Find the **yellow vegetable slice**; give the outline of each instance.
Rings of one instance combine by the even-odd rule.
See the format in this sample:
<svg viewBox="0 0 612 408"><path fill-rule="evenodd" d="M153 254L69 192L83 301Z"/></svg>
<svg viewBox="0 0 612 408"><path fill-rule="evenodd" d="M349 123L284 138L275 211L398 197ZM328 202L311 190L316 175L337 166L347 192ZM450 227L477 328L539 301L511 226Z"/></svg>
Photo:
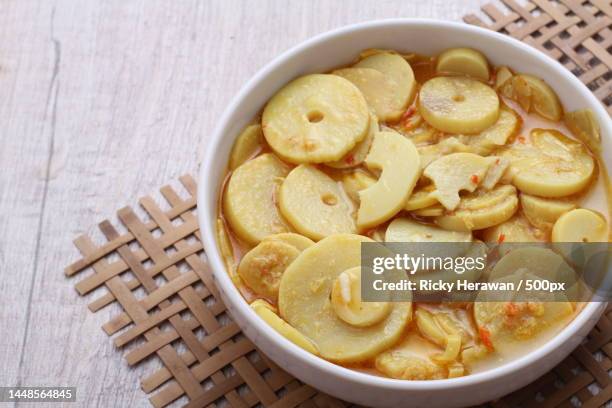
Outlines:
<svg viewBox="0 0 612 408"><path fill-rule="evenodd" d="M497 91L498 90L505 85L504 84L512 78L514 74L512 72L508 67L504 66L497 68L495 75L495 82L494 87Z"/></svg>
<svg viewBox="0 0 612 408"><path fill-rule="evenodd" d="M464 375L465 373L465 368L463 364L461 363L455 362L453 363L448 365L448 378L456 378Z"/></svg>
<svg viewBox="0 0 612 408"><path fill-rule="evenodd" d="M472 234L469 232L448 231L432 225L424 224L418 222L408 217L400 217L393 220L388 226L385 237L385 241L390 242L472 242Z"/></svg>
<svg viewBox="0 0 612 408"><path fill-rule="evenodd" d="M586 187L591 180L595 166L594 160L584 145L565 136L556 130L548 129L534 129L531 133L531 144L525 143L517 143L501 154L510 160L511 171L513 175L512 183L524 193L546 197L561 197L577 193Z"/></svg>
<svg viewBox="0 0 612 408"><path fill-rule="evenodd" d="M554 224L552 231L552 242L608 242L609 234L609 230L608 221L600 214L594 211L586 209L575 209L561 215Z"/></svg>
<svg viewBox="0 0 612 408"><path fill-rule="evenodd" d="M374 114L370 114L370 123L368 132L365 138L360 142L340 160L332 162L324 163L328 166L335 168L341 169L354 167L360 165L365 159L371 147L375 135L379 129L378 119Z"/></svg>
<svg viewBox="0 0 612 408"><path fill-rule="evenodd" d="M546 229L550 229L561 215L576 208L576 204L568 200L539 197L522 193L520 196L520 202L524 214L531 224L539 228Z"/></svg>
<svg viewBox="0 0 612 408"><path fill-rule="evenodd" d="M230 154L229 169L233 170L257 154L262 149L263 135L260 124L255 124L253 125L247 126L235 141Z"/></svg>
<svg viewBox="0 0 612 408"><path fill-rule="evenodd" d="M366 57L357 63L354 67L358 69L364 68L377 70L383 73L391 82L396 86L388 91L391 98L390 109L386 109L384 117L377 114L382 121L392 121L397 120L410 104L413 101L416 91L417 84L411 67L402 56L395 54L383 52Z"/></svg>
<svg viewBox="0 0 612 408"><path fill-rule="evenodd" d="M390 302L362 302L361 297L361 267L353 267L341 273L336 279L332 287L331 298L331 304L334 311L339 318L350 325L358 327L364 327L371 326L385 319L389 314L392 308Z"/></svg>
<svg viewBox="0 0 612 408"><path fill-rule="evenodd" d="M558 246L554 249L560 253L546 247L530 245L523 247L514 246L510 247L508 251L504 250L505 255L498 261L493 269L489 274L489 280L501 280L515 282L515 286L520 279L525 280L545 279L554 282L565 282L565 287L562 292L554 292L538 291L534 289L526 291L524 284L521 291L516 287L515 299L539 302L566 302L569 298L573 300L582 299L589 295L584 290L583 280L579 278L576 272L565 259L572 260L572 253L567 251L568 246ZM510 297L503 300L512 300Z"/></svg>
<svg viewBox="0 0 612 408"><path fill-rule="evenodd" d="M592 152L597 153L601 153L601 140L600 127L593 113L590 109L579 110L565 113L564 117L564 121L566 125L577 138L587 145Z"/></svg>
<svg viewBox="0 0 612 408"><path fill-rule="evenodd" d="M408 199L403 210L410 211L421 209L432 206L438 203L438 201L433 193L435 189L434 185L430 185L420 188L412 193Z"/></svg>
<svg viewBox="0 0 612 408"><path fill-rule="evenodd" d="M292 230L279 213L275 203L275 197L279 182L289 173L289 167L279 160L273 154L264 154L243 164L233 172L226 187L223 199L224 213L233 231L242 239L251 245L255 245L269 235Z"/></svg>
<svg viewBox="0 0 612 408"><path fill-rule="evenodd" d="M513 186L505 185L497 187L490 191L473 193L462 198L461 203L453 213L440 216L435 218L435 223L439 226L445 229L455 231L467 231L478 230L488 228L501 223L511 218L518 209L518 200L516 194L516 190Z"/></svg>
<svg viewBox="0 0 612 408"><path fill-rule="evenodd" d="M278 312L277 308L273 306L273 305L262 299L257 299L250 303L250 307L254 309L259 308L261 307L266 308L273 312L277 314Z"/></svg>
<svg viewBox="0 0 612 408"><path fill-rule="evenodd" d="M461 342L467 344L472 342L472 335L466 331L465 326L470 324L470 318L464 311L460 309L463 315L458 315L450 308L446 310L434 308L430 309L422 304L416 307L415 314L416 323L420 334L430 341L442 347L446 347L448 342L448 335L458 335ZM453 358L455 360L456 354Z"/></svg>
<svg viewBox="0 0 612 408"><path fill-rule="evenodd" d="M245 254L240 263L237 270L240 277L245 284L258 295L262 296L276 303L281 277L288 265L298 256L300 252L314 244L313 241L301 235L293 233L282 233L273 235L267 237L255 247Z"/></svg>
<svg viewBox="0 0 612 408"><path fill-rule="evenodd" d="M419 146L417 149L420 155L422 168L424 169L430 164L441 157L447 155L454 153L467 152L471 152L471 148L463 143L456 137L448 137L435 144L423 146Z"/></svg>
<svg viewBox="0 0 612 408"><path fill-rule="evenodd" d="M355 224L351 214L352 210L344 196L341 186L326 174L311 165L300 165L292 170L285 179L280 189L279 196L279 207L282 214L298 232L314 240L318 240L330 235L340 233L351 233L355 231Z"/></svg>
<svg viewBox="0 0 612 408"><path fill-rule="evenodd" d="M576 276L575 272L567 263L562 256L550 249L542 246L531 246L519 247L514 246L512 250L503 256L495 265L489 276L489 280L495 280L506 277L517 278L524 273L554 281L567 282L573 282Z"/></svg>
<svg viewBox="0 0 612 408"><path fill-rule="evenodd" d="M417 146L426 146L437 142L441 134L440 132L425 122L420 114L416 109L417 108L413 106L403 113L400 121L392 125L391 129L398 132L409 139ZM385 130L386 126L384 126L380 129Z"/></svg>
<svg viewBox="0 0 612 408"><path fill-rule="evenodd" d="M532 90L526 80L521 75L515 75L505 82L498 90L501 94L510 99L516 101L525 112L529 112L532 111L532 105L533 101Z"/></svg>
<svg viewBox="0 0 612 408"><path fill-rule="evenodd" d="M362 169L358 168L350 172L344 173L341 177L342 184L344 189L347 194L355 203L359 203L359 191L363 190L367 188L376 183L377 179L375 178L369 173Z"/></svg>
<svg viewBox="0 0 612 408"><path fill-rule="evenodd" d="M400 132L405 136L409 138L415 145L420 146L428 145L437 142L440 136L440 132L435 129L425 122L420 125L412 129L408 130L404 130Z"/></svg>
<svg viewBox="0 0 612 408"><path fill-rule="evenodd" d="M443 74L447 73L465 75L485 81L489 80L489 65L484 55L476 50L469 48L454 48L445 51L439 55L437 60L436 71Z"/></svg>
<svg viewBox="0 0 612 408"><path fill-rule="evenodd" d="M519 342L535 338L544 332L563 327L571 317L573 310L571 303L566 301L520 302L512 302L476 301L474 308L474 315L481 337L490 350L503 353L516 348Z"/></svg>
<svg viewBox="0 0 612 408"><path fill-rule="evenodd" d="M471 153L453 153L438 159L429 165L424 171L424 175L433 181L436 188L435 198L448 210L454 210L460 204L460 199L459 192L463 190L473 192L483 179L488 169L495 159L487 158Z"/></svg>
<svg viewBox="0 0 612 408"><path fill-rule="evenodd" d="M382 121L390 121L397 120L402 113L405 101L398 100L395 94L395 89L397 85L392 79L380 71L370 68L346 68L333 71L332 73L348 80L356 86L362 93L368 105Z"/></svg>
<svg viewBox="0 0 612 408"><path fill-rule="evenodd" d="M498 120L492 126L477 134L471 135L460 135L459 140L475 150L476 153L487 155L491 154L495 149L506 144L519 130L521 126L521 120L519 116L516 112L502 104Z"/></svg>
<svg viewBox="0 0 612 408"><path fill-rule="evenodd" d="M351 363L363 361L373 357L393 344L400 338L412 316L412 307L410 302L392 302L390 312L384 320L367 327L357 327L344 322L333 310L330 299L334 283L341 273L351 268L360 266L361 242L375 242L365 237L356 235L341 234L331 236L324 239L302 252L284 273L281 281L278 304L281 315L286 321L315 343L321 356L331 361L343 363Z"/></svg>
<svg viewBox="0 0 612 408"><path fill-rule="evenodd" d="M415 319L417 327L421 335L439 346L444 347L447 340L447 332L434 320L434 316L428 311L422 307L417 307L415 311Z"/></svg>
<svg viewBox="0 0 612 408"><path fill-rule="evenodd" d="M502 179L506 173L509 167L510 163L506 158L500 157L490 156L490 158L494 160L488 169L484 179L481 183L481 187L487 190L493 189Z"/></svg>
<svg viewBox="0 0 612 408"><path fill-rule="evenodd" d="M428 207L411 211L410 213L413 215L420 217L434 217L443 215L445 213L445 209L442 205L438 204L435 204L435 205Z"/></svg>
<svg viewBox="0 0 612 408"><path fill-rule="evenodd" d="M294 233L281 233L266 237L264 241L275 241L284 243L292 246L299 250L300 252L314 244L312 240L302 235Z"/></svg>
<svg viewBox="0 0 612 408"><path fill-rule="evenodd" d="M233 248L225 225L224 220L219 216L217 219L216 225L217 241L221 255L225 264L226 268L232 279L236 279L235 272L236 272L235 267L236 267L235 262Z"/></svg>
<svg viewBox="0 0 612 408"><path fill-rule="evenodd" d="M483 189L480 189L471 194L464 196L460 205L460 209L473 211L490 208L504 201L507 196L514 195L516 194L516 189L512 186L507 185L503 186L500 186L492 191L488 191Z"/></svg>
<svg viewBox="0 0 612 408"><path fill-rule="evenodd" d="M419 111L425 120L432 126L444 132L460 134L464 133L469 134L482 132L497 121L499 114L499 99L496 92L490 87L476 80L462 77L436 77L424 83L419 93Z"/></svg>
<svg viewBox="0 0 612 408"><path fill-rule="evenodd" d="M489 243L497 243L501 244L505 242L544 242L546 237L543 232L531 226L529 222L523 217L515 215L508 220L483 231L482 238Z"/></svg>
<svg viewBox="0 0 612 408"><path fill-rule="evenodd" d="M526 74L521 74L520 77L527 83L531 90L532 98L532 102L531 106L534 111L546 119L553 121L559 121L563 115L563 110L560 102L556 94L548 84L539 78Z"/></svg>
<svg viewBox="0 0 612 408"><path fill-rule="evenodd" d="M431 380L447 378L447 373L445 369L439 365L432 362L429 357L439 353L439 348L417 334L413 333L409 333L403 341L378 356L375 361L375 366L379 371L392 378L407 380Z"/></svg>
<svg viewBox="0 0 612 408"><path fill-rule="evenodd" d="M360 204L357 215L357 224L361 229L373 227L386 221L402 209L407 199L410 195L421 173L420 158L417 150L412 142L395 132L380 132L375 137L374 142L365 162L368 168L381 169L381 176L376 183L366 189L359 192Z"/></svg>
<svg viewBox="0 0 612 408"><path fill-rule="evenodd" d="M281 335L303 349L313 354L318 355L318 351L315 345L305 336L279 317L270 307L256 301L251 306L256 313L268 324Z"/></svg>
<svg viewBox="0 0 612 408"><path fill-rule="evenodd" d="M432 360L438 363L445 364L451 363L456 360L459 355L461 348L461 336L458 334L448 334L446 340L446 345L445 349L443 353L432 356Z"/></svg>
<svg viewBox="0 0 612 408"><path fill-rule="evenodd" d="M282 242L264 240L259 244L248 252L242 259L238 267L238 273L244 282L257 294L264 297L269 300L276 301L281 277L288 265L293 262L300 252L297 248Z"/></svg>
<svg viewBox="0 0 612 408"><path fill-rule="evenodd" d="M470 317L467 310L460 308L452 308L452 305L445 308L441 307L439 312L432 308L431 313L434 320L443 331L448 334L457 334L461 337L462 345L466 346L472 343L474 335ZM484 252L484 246L481 241L477 244L482 247ZM470 252L471 255L474 252Z"/></svg>
<svg viewBox="0 0 612 408"><path fill-rule="evenodd" d="M359 142L365 138L369 124L369 113L367 104L361 92L349 81L339 76L326 74L312 74L298 78L287 85L272 97L264 109L262 117L262 126L265 138L270 146L281 158L294 163L319 163L339 160Z"/></svg>
<svg viewBox="0 0 612 408"><path fill-rule="evenodd" d="M511 283L515 284L515 289L505 301L495 301L490 292L481 292L477 297L474 307L474 318L484 344L491 350L503 352L516 348L518 342L535 338L546 331L563 327L573 314L573 306L562 293L553 293L529 290L529 302L512 300L519 299L519 293L526 294L525 286L518 287L521 280L536 280L545 279L570 282L575 273L559 255L547 248L527 247L512 250L497 262L490 275L490 281Z"/></svg>
<svg viewBox="0 0 612 408"><path fill-rule="evenodd" d="M508 74L504 72L502 77L503 83L495 84L503 95L517 102L527 112L535 112L546 119L553 121L559 121L563 115L563 109L557 95L545 81L531 75L525 74L516 75L506 78Z"/></svg>

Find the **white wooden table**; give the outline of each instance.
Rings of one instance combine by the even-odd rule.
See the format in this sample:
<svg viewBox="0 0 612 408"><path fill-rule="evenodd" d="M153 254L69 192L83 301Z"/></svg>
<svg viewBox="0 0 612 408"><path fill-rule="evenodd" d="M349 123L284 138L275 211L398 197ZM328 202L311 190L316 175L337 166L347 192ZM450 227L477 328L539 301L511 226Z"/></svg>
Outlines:
<svg viewBox="0 0 612 408"><path fill-rule="evenodd" d="M63 268L79 256L71 240L83 232L94 233L96 223L113 215L119 207L137 202L137 198L186 173L195 174L208 135L231 97L257 70L282 51L318 33L350 23L392 17L422 17L458 20L468 12L476 12L485 0L386 0L368 1L294 0L246 1L210 0L102 1L1 0L0 5L0 386L77 386L78 406L149 406L146 395L139 389L139 379L155 362L145 363L132 370L99 327L116 311L109 307L95 315L86 310L87 299L79 298L73 288L75 281L64 278Z"/></svg>

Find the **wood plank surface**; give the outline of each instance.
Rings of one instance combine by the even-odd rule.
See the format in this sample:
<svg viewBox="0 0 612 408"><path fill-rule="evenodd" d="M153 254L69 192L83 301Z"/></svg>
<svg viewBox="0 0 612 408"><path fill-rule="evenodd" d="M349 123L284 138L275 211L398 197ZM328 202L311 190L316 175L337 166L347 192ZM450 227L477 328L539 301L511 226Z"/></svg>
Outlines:
<svg viewBox="0 0 612 408"><path fill-rule="evenodd" d="M279 53L316 34L354 22L393 17L424 17L459 21L463 15L476 12L485 0L384 0L374 1L200 0L106 1L88 0L62 1L2 0L0 8L0 386L76 386L78 403L65 406L150 406L146 396L139 388L139 378L152 369L153 362L129 369L121 354L99 327L118 311L108 308L95 315L87 311L88 298L79 298L73 289L74 281L65 279L62 269L79 257L70 241L83 232L93 233L95 223L114 216L116 210L185 173L195 174L209 134L228 102L249 77Z"/></svg>

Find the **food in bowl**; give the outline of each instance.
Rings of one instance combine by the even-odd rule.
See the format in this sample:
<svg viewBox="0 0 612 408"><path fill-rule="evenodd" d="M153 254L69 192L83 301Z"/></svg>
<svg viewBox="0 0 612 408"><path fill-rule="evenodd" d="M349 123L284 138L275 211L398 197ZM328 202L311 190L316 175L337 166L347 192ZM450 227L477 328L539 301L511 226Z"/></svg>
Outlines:
<svg viewBox="0 0 612 408"><path fill-rule="evenodd" d="M556 93L543 80L505 67L491 67L485 56L472 48L453 48L433 57L382 50L365 50L354 64L325 73L306 74L288 83L269 100L262 112L237 138L229 158L227 178L219 203L218 242L228 273L252 309L275 330L305 350L337 364L378 375L405 380L427 380L457 377L491 368L538 347L569 323L581 308L575 302L485 302L467 303L361 302L360 244L373 241L418 242L607 242L609 238L607 207L591 197L609 185L601 159L599 127L589 109L565 113Z"/></svg>

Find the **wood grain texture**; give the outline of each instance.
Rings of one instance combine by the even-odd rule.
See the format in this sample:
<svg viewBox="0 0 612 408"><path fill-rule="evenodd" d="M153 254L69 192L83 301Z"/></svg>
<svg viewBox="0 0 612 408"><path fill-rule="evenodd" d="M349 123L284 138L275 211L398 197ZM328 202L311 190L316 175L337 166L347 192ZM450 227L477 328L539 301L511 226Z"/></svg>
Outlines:
<svg viewBox="0 0 612 408"><path fill-rule="evenodd" d="M150 406L137 384L145 371L151 372L151 362L130 369L99 326L118 310L104 310L94 315L86 311L87 299L79 298L73 291L73 282L65 279L62 268L78 257L70 241L82 232L94 232L93 224L184 173L195 173L209 133L228 102L249 77L279 53L316 34L353 22L392 17L422 17L458 20L465 14L477 11L483 0L458 0L301 1L271 0L133 1L117 0L101 2L95 0L59 1L3 0L0 4L0 360L0 385L57 385L77 387L78 406Z"/></svg>

